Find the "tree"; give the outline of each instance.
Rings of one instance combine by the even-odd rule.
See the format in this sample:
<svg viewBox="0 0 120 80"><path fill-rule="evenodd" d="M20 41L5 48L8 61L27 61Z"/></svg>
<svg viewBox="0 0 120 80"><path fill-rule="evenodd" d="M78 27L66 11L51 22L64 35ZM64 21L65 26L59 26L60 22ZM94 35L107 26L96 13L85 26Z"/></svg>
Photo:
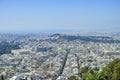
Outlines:
<svg viewBox="0 0 120 80"><path fill-rule="evenodd" d="M84 69L85 68L80 69L82 70L80 71L84 73L81 80L120 80L120 59L114 59L113 61L108 64L103 68L101 72L99 72L95 73L94 71L90 70L89 69L86 73Z"/></svg>
<svg viewBox="0 0 120 80"><path fill-rule="evenodd" d="M120 76L120 59L114 59L114 60L105 66L102 70L102 71L97 74L97 80L119 80L120 78L119 74Z"/></svg>
<svg viewBox="0 0 120 80"><path fill-rule="evenodd" d="M72 76L68 79L71 80L76 80L76 76Z"/></svg>

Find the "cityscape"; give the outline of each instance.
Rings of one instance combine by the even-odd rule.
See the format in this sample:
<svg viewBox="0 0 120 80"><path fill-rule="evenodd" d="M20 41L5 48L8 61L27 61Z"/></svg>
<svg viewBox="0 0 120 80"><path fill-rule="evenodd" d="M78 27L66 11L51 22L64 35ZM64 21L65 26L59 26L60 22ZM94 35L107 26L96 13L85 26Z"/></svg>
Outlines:
<svg viewBox="0 0 120 80"><path fill-rule="evenodd" d="M0 59L0 71L1 75L0 80L70 80L69 78L72 76L76 76L76 80L81 80L82 75L80 71L84 67L87 69L92 69L95 71L101 71L103 67L114 59L119 58L120 58L120 33L118 32L119 33L114 33L114 38L113 36L112 38L113 34L107 33L101 34L93 34L90 36L88 36L80 34L65 34L59 33L61 34L42 34L38 33L32 34L0 34L0 36L1 42L0 40L1 47L0 51L3 51L4 53L1 52ZM7 49L2 50L2 46L6 47ZM10 48L8 47L10 44Z"/></svg>
<svg viewBox="0 0 120 80"><path fill-rule="evenodd" d="M120 0L0 0L0 80L120 80Z"/></svg>

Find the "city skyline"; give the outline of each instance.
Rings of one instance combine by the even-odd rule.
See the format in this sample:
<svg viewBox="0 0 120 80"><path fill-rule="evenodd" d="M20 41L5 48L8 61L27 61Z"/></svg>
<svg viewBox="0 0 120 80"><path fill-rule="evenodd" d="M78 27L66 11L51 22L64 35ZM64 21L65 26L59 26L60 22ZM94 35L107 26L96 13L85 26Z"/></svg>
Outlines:
<svg viewBox="0 0 120 80"><path fill-rule="evenodd" d="M21 1L11 0L12 1L7 0L5 1L1 0L0 3L0 32L40 32L59 31L68 31L72 30L89 31L120 31L120 4L119 6L120 1L118 0L104 0L99 1L95 0L79 0L74 1L70 0L61 0L57 1L53 0L44 0L46 1L38 0L34 1L30 0L19 0Z"/></svg>

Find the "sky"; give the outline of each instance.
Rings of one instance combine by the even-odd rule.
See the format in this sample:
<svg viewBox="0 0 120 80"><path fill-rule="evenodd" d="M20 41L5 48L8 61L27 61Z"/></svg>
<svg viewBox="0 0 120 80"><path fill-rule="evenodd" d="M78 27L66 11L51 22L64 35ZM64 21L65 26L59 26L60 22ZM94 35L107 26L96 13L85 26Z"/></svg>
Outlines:
<svg viewBox="0 0 120 80"><path fill-rule="evenodd" d="M83 31L120 31L120 0L0 0L0 32L32 32L51 31L66 31L70 30Z"/></svg>

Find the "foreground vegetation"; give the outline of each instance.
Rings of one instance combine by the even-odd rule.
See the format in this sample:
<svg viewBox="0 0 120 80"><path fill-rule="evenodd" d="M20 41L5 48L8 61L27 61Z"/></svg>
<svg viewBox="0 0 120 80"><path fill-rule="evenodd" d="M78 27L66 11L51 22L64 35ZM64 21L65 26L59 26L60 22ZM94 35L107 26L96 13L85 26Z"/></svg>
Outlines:
<svg viewBox="0 0 120 80"><path fill-rule="evenodd" d="M92 69L87 70L86 68L81 68L80 73L81 71L82 76L81 80L120 80L120 59L114 59L113 61L108 64L104 67L103 67L102 71L99 72ZM68 80L77 80L75 76L74 77L70 77L70 79Z"/></svg>

